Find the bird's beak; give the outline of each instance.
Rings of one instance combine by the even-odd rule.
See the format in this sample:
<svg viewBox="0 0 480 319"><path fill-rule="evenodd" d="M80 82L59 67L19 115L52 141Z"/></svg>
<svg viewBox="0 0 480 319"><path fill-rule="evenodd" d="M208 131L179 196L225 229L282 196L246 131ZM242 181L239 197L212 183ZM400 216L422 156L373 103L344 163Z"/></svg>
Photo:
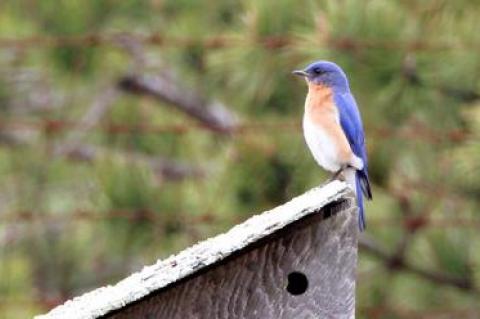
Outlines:
<svg viewBox="0 0 480 319"><path fill-rule="evenodd" d="M307 77L308 75L308 73L303 70L296 70L291 73L298 76L300 76Z"/></svg>

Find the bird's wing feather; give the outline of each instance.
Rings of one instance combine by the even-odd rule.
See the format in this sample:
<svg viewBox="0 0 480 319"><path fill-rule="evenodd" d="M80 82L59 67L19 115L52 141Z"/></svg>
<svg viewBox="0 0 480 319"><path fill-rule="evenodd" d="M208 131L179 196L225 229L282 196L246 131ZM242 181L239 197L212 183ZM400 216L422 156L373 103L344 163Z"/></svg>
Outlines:
<svg viewBox="0 0 480 319"><path fill-rule="evenodd" d="M358 171L361 183L363 193L367 198L371 198L371 194L370 185L368 177L368 162L365 144L364 132L362 122L358 108L354 98L350 93L342 93L333 95L339 112L340 123L354 154L362 159L364 166L362 170Z"/></svg>
<svg viewBox="0 0 480 319"><path fill-rule="evenodd" d="M352 95L348 93L342 94L335 94L335 103L337 106L339 113L341 126L348 140L353 152L364 161L365 165L367 160L366 155L363 128L358 108L354 99Z"/></svg>

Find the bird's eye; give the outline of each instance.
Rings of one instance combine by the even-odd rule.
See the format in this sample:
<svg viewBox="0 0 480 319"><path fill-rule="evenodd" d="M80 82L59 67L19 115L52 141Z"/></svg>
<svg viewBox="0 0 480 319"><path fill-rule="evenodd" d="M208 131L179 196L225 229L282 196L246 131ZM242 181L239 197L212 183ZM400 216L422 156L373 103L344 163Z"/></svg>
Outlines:
<svg viewBox="0 0 480 319"><path fill-rule="evenodd" d="M322 70L321 69L317 67L318 68L314 68L313 71L316 75L317 73L317 75L322 73Z"/></svg>

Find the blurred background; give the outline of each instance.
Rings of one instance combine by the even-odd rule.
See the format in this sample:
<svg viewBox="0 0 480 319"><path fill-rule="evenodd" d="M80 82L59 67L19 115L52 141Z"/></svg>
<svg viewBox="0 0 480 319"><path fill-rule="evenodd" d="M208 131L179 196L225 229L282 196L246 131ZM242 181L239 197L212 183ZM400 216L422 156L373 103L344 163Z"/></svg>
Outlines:
<svg viewBox="0 0 480 319"><path fill-rule="evenodd" d="M479 1L289 0L198 1L186 0L104 1L4 0L0 2L0 256L0 318L26 318L44 311L78 294L118 280L197 241L226 230L255 213L271 208L323 182L328 177L315 163L305 145L300 128L306 84L289 72L319 58L333 60L344 68L361 109L366 130L374 201L367 204L367 230L362 239L357 284L357 310L359 318L480 318L480 38Z"/></svg>

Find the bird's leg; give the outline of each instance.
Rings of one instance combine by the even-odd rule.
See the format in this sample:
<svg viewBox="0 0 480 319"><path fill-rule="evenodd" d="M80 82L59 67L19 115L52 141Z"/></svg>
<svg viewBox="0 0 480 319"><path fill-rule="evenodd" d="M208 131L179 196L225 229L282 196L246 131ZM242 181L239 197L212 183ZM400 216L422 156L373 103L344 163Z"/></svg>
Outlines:
<svg viewBox="0 0 480 319"><path fill-rule="evenodd" d="M338 178L343 171L343 170L347 168L347 165L344 165L340 167L340 169L335 172L334 173L330 178L328 181L329 182L331 182L338 179Z"/></svg>

